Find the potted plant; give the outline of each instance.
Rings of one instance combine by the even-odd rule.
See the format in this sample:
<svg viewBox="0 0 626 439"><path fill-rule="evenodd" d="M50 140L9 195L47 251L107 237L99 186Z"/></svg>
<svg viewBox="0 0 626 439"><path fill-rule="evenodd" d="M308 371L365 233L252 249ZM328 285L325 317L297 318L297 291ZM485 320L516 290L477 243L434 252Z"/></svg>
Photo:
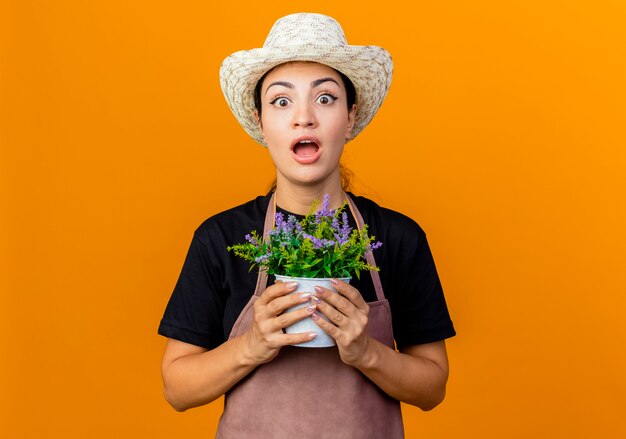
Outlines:
<svg viewBox="0 0 626 439"><path fill-rule="evenodd" d="M292 293L314 293L314 286L318 285L334 291L330 278L334 278L349 282L353 274L360 278L360 272L364 270L379 270L367 263L364 256L366 252L380 247L382 243L369 236L365 224L361 230L354 229L348 225L348 216L346 212L347 201L337 209L329 209L329 195L325 194L321 209L317 210L320 201L315 200L308 214L299 222L295 216L289 215L286 220L281 212L275 213L275 224L266 241L254 231L245 236L246 242L227 247L229 251L251 263L250 271L256 266L270 274L275 275L277 281L296 281L299 287ZM287 333L314 331L318 334L314 339L297 346L312 347L326 347L335 345L334 340L326 334L310 319L305 319L285 329ZM307 306L306 302L288 310Z"/></svg>

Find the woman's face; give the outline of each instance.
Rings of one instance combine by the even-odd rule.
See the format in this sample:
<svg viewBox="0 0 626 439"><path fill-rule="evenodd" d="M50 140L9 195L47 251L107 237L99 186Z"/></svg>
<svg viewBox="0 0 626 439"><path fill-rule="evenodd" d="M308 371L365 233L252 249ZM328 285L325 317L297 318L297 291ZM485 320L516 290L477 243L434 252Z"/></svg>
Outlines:
<svg viewBox="0 0 626 439"><path fill-rule="evenodd" d="M346 139L349 135L354 124L355 106L348 112L346 91L342 79L336 71L329 67L321 64L304 62L293 62L278 66L266 76L261 88L261 129L277 171L277 182L286 180L293 184L310 185L324 182L329 176L339 172L339 162Z"/></svg>

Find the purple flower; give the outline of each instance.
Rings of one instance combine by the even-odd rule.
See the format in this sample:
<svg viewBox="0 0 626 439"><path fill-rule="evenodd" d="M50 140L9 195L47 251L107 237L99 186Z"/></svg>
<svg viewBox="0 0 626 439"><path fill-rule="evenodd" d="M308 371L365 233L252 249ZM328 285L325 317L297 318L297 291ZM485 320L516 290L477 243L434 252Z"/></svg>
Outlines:
<svg viewBox="0 0 626 439"><path fill-rule="evenodd" d="M347 234L351 231L351 227L349 225L348 220L348 216L346 212L343 212L342 215L342 227L341 231Z"/></svg>
<svg viewBox="0 0 626 439"><path fill-rule="evenodd" d="M348 237L337 233L335 233L334 236L336 240L339 245L345 245L348 241Z"/></svg>
<svg viewBox="0 0 626 439"><path fill-rule="evenodd" d="M337 241L332 240L328 239L320 239L312 235L306 233L302 233L302 237L306 239L310 240L313 245L314 249L330 248L336 245Z"/></svg>
<svg viewBox="0 0 626 439"><path fill-rule="evenodd" d="M276 229L280 229L283 227L284 221L284 216L282 212L278 212L276 213L275 214L275 225Z"/></svg>
<svg viewBox="0 0 626 439"><path fill-rule="evenodd" d="M305 239L309 239L312 242L314 249L318 249L331 247L335 245L336 243L335 241L326 239L320 239L316 237L306 233L301 234Z"/></svg>
<svg viewBox="0 0 626 439"><path fill-rule="evenodd" d="M378 241L373 243L369 245L368 244L367 250L374 250L380 248L382 246L382 242Z"/></svg>
<svg viewBox="0 0 626 439"><path fill-rule="evenodd" d="M334 210L329 210L330 195L329 194L325 194L323 199L322 208L317 212L316 213L316 219L318 222L324 217L332 217L334 213Z"/></svg>
<svg viewBox="0 0 626 439"><path fill-rule="evenodd" d="M333 218L333 228L335 231L334 235L339 244L343 245L347 243L352 229L348 223L348 217L346 212L343 212L342 215L341 227L337 218ZM337 222L334 221L337 219Z"/></svg>
<svg viewBox="0 0 626 439"><path fill-rule="evenodd" d="M293 215L290 214L288 217L287 226L288 224L288 229L284 229L290 233L292 232L294 227L296 227L296 225L299 225L297 218Z"/></svg>
<svg viewBox="0 0 626 439"><path fill-rule="evenodd" d="M279 212L275 214L275 227L270 232L271 237L278 237L278 239L282 245L287 245L290 241L293 234L293 229L299 227L298 222L295 216L291 215L288 216L287 220L284 219L283 213Z"/></svg>
<svg viewBox="0 0 626 439"><path fill-rule="evenodd" d="M305 232L303 232L302 235L303 238L311 241L315 249L318 249L322 247L322 243L321 240Z"/></svg>
<svg viewBox="0 0 626 439"><path fill-rule="evenodd" d="M250 243L255 246L259 244L258 243L257 239L250 234L246 234L248 235L245 235L245 239Z"/></svg>
<svg viewBox="0 0 626 439"><path fill-rule="evenodd" d="M282 240L281 240L283 244L288 244L293 236L293 231L297 223L297 219L293 215L289 215L286 222L285 220L281 225L280 231Z"/></svg>

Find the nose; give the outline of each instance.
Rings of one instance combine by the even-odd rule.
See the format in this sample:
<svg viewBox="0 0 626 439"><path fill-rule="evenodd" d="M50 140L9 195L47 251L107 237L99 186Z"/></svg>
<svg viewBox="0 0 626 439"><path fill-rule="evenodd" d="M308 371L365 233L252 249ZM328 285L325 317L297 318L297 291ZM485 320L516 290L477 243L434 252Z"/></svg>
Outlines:
<svg viewBox="0 0 626 439"><path fill-rule="evenodd" d="M312 127L316 125L316 119L315 115L314 110L311 104L307 103L299 103L296 107L293 116L293 124L294 128L308 127Z"/></svg>

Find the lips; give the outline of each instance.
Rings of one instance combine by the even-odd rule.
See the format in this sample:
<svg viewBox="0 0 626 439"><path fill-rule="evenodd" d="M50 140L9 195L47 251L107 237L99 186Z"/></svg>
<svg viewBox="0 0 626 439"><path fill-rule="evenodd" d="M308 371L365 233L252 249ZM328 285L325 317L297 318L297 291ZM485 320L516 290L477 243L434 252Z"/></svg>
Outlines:
<svg viewBox="0 0 626 439"><path fill-rule="evenodd" d="M310 164L315 162L320 158L321 153L318 139L310 136L304 136L296 139L292 144L291 151L292 149L292 155L295 161L302 164Z"/></svg>

